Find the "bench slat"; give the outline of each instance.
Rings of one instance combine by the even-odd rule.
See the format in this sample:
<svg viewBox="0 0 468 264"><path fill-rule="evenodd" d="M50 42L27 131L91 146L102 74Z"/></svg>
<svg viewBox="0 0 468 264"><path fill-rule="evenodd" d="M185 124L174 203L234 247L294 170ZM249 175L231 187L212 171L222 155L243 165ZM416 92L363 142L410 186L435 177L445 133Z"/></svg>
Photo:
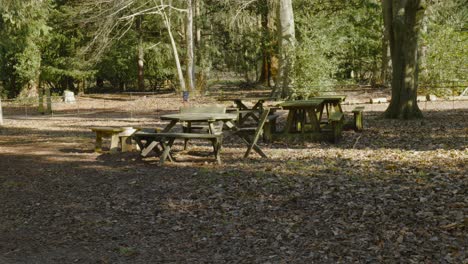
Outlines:
<svg viewBox="0 0 468 264"><path fill-rule="evenodd" d="M355 107L352 111L353 113L357 112L361 112L366 108L363 106L359 106L361 107Z"/></svg>

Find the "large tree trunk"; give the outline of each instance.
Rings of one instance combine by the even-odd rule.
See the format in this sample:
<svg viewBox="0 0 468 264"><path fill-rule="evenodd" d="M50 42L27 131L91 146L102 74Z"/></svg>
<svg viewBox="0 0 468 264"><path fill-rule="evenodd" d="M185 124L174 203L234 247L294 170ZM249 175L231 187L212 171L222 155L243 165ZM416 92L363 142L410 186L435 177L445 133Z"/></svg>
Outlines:
<svg viewBox="0 0 468 264"><path fill-rule="evenodd" d="M295 30L292 0L280 0L278 11L278 29L280 62L279 69L274 95L278 96L281 91L280 97L284 98L290 97L292 94L293 72L295 59Z"/></svg>
<svg viewBox="0 0 468 264"><path fill-rule="evenodd" d="M391 53L393 70L392 79L392 96L390 104L385 113L386 118L397 118L402 119L421 118L422 114L417 104L418 72L418 42L419 28L423 13L422 0L385 0L383 5L386 25L390 34L389 42Z"/></svg>
<svg viewBox="0 0 468 264"><path fill-rule="evenodd" d="M137 20L136 21L136 26L138 34L138 54L137 58L138 76L138 87L140 91L144 91L145 89L144 76L144 53L143 40L142 23L143 19L142 16L138 16Z"/></svg>
<svg viewBox="0 0 468 264"><path fill-rule="evenodd" d="M188 12L187 16L186 29L187 52L186 57L187 61L186 66L187 67L186 71L188 82L188 87L191 92L195 91L194 70L194 49L193 26L193 7L192 0L187 0L187 8Z"/></svg>

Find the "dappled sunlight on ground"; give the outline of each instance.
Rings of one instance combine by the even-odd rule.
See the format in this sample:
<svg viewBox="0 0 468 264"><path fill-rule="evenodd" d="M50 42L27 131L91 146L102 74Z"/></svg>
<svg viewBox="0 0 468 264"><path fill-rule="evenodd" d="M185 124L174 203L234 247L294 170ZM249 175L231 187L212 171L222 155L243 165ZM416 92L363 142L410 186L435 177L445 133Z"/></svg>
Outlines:
<svg viewBox="0 0 468 264"><path fill-rule="evenodd" d="M254 151L248 159L242 159L246 147L234 137L225 139L222 155L223 165L217 165L207 142L190 142L188 151L183 151L182 141L175 144L175 162L161 166L154 154L142 159L137 152L112 154L93 152L95 135L88 128L92 126L165 126L154 113L155 106L130 118L125 111L109 112L107 108L118 108L128 101L113 97L106 99L105 111L96 111L92 114L69 116L6 116L5 126L0 129L0 255L11 263L159 263L165 262L340 263L366 262L371 263L463 263L466 259L466 207L468 144L468 108L424 111L425 119L408 121L384 120L378 110L364 112L364 132L344 131L341 143L313 142L294 144L283 142L259 143L270 159L261 159ZM146 103L158 105L159 113L167 113L178 108L163 97Z"/></svg>

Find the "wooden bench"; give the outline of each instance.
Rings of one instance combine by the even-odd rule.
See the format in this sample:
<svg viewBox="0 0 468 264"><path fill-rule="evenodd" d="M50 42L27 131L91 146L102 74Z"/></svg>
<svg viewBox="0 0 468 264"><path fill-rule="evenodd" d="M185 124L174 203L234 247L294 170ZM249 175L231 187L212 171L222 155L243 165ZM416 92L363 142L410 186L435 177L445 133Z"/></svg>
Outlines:
<svg viewBox="0 0 468 264"><path fill-rule="evenodd" d="M181 133L161 132L163 133L141 131L134 134L133 136L139 146L142 150L141 155L146 156L150 151L155 150L160 156L160 164L162 164L168 159L173 162L173 159L171 153L171 149L175 140L178 139L182 139L186 140L193 139L198 139L207 140L211 142L213 146L213 153L218 163L221 164L220 152L221 150L223 135L222 133L216 134L187 133ZM160 151L158 148L158 142L162 148Z"/></svg>
<svg viewBox="0 0 468 264"><path fill-rule="evenodd" d="M331 141L335 143L337 143L341 138L344 120L344 114L340 112L334 112L329 115L328 121L332 131Z"/></svg>
<svg viewBox="0 0 468 264"><path fill-rule="evenodd" d="M359 106L361 107L355 107L352 111L354 115L354 122L353 127L355 131L362 131L363 127L363 112L365 107L363 106Z"/></svg>
<svg viewBox="0 0 468 264"><path fill-rule="evenodd" d="M107 138L107 137L111 138L110 152L113 153L117 152L119 144L120 142L122 152L129 151L133 149L133 145L131 141L131 137L138 129L131 127L91 127L90 130L96 133L95 149L93 150L96 152L102 152L102 144L103 138Z"/></svg>

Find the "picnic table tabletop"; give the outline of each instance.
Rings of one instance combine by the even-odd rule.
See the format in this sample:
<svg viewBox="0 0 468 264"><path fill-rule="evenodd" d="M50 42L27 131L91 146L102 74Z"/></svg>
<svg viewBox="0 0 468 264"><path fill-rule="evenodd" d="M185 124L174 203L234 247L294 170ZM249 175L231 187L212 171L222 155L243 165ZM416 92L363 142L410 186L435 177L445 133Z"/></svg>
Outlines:
<svg viewBox="0 0 468 264"><path fill-rule="evenodd" d="M337 101L341 102L345 101L346 97L346 95L325 95L321 96L316 96L311 99L324 99L326 101Z"/></svg>
<svg viewBox="0 0 468 264"><path fill-rule="evenodd" d="M279 104L283 109L300 109L313 108L317 108L321 106L325 101L324 99L314 98L313 99L307 100L301 100L285 101Z"/></svg>
<svg viewBox="0 0 468 264"><path fill-rule="evenodd" d="M190 122L205 122L209 123L210 131L214 131L212 122L220 121L225 122L229 122L233 121L237 119L237 114L229 113L176 113L172 114L163 115L159 118L162 120L167 120L171 122L164 128L162 132L167 132L179 122L188 122L190 127Z"/></svg>
<svg viewBox="0 0 468 264"><path fill-rule="evenodd" d="M217 100L222 101L274 101L277 99L273 97L226 97L224 98L220 98Z"/></svg>
<svg viewBox="0 0 468 264"><path fill-rule="evenodd" d="M175 113L173 114L169 114L160 116L161 120L179 121L196 122L210 121L211 120L218 121L222 121L233 120L237 119L237 115L232 113Z"/></svg>

